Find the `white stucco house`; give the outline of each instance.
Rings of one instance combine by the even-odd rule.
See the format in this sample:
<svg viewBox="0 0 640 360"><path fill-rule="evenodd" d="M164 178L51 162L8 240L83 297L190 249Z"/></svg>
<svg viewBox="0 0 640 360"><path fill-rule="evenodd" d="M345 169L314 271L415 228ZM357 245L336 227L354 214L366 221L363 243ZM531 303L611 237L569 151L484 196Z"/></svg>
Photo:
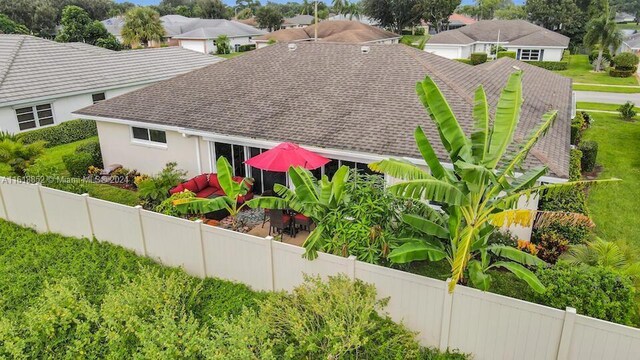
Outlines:
<svg viewBox="0 0 640 360"><path fill-rule="evenodd" d="M76 118L72 113L77 110L95 103L114 97L222 60L216 57L178 48L147 49L117 52L81 43L61 43L26 35L0 35L0 131L16 133L53 125Z"/></svg>
<svg viewBox="0 0 640 360"><path fill-rule="evenodd" d="M165 30L165 36L163 42L171 46L180 46L184 48L206 54L215 53L216 49L215 42L216 38L221 35L226 35L230 41L231 51L238 51L238 48L243 45L252 45L251 39L264 34L267 32L237 21L222 19L209 19L191 18L180 15L165 15L160 18ZM102 21L102 22L110 33L114 35L118 40L122 41L121 30L124 22L122 17L115 17Z"/></svg>
<svg viewBox="0 0 640 360"><path fill-rule="evenodd" d="M505 49L516 53L516 59L524 61L561 61L564 52L568 47L570 39L563 35L528 22L524 20L484 20L453 30L445 31L432 36L427 42L424 50L437 55L451 59L461 59L468 58L472 53L479 52L491 53L492 47L500 46Z"/></svg>
<svg viewBox="0 0 640 360"><path fill-rule="evenodd" d="M631 52L636 54L640 54L640 33L636 33L631 35L624 38L620 47L616 53L627 52Z"/></svg>

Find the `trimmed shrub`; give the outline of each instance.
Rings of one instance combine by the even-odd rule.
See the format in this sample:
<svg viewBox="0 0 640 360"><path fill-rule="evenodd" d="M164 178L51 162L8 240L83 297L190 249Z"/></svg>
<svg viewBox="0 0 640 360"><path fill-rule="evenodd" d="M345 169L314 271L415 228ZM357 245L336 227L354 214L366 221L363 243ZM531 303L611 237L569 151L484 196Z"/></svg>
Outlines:
<svg viewBox="0 0 640 360"><path fill-rule="evenodd" d="M597 142L593 141L585 141L580 143L579 150L582 151L582 155L581 164L583 172L591 172L595 169L596 161L598 150L598 146Z"/></svg>
<svg viewBox="0 0 640 360"><path fill-rule="evenodd" d="M457 61L465 64L472 65L471 60L469 59L465 59L462 58L458 59L453 59Z"/></svg>
<svg viewBox="0 0 640 360"><path fill-rule="evenodd" d="M581 133L585 126L585 121L583 117L582 113L578 112L572 121L571 126L570 140L572 145L577 145L580 141L581 137Z"/></svg>
<svg viewBox="0 0 640 360"><path fill-rule="evenodd" d="M145 201L145 208L153 209L170 196L169 190L183 181L187 172L177 168L177 162L169 162L161 172L153 176L140 181L137 185L140 197Z"/></svg>
<svg viewBox="0 0 640 360"><path fill-rule="evenodd" d="M87 193L88 191L87 183L83 179L67 178L63 178L57 175L59 172L59 168L52 164L38 160L25 171L27 181L32 182L37 182L46 187L79 194Z"/></svg>
<svg viewBox="0 0 640 360"><path fill-rule="evenodd" d="M497 55L497 58L508 57L515 59L517 55L517 53L513 51L499 51Z"/></svg>
<svg viewBox="0 0 640 360"><path fill-rule="evenodd" d="M92 159L92 166L99 168L103 168L103 163L100 145L99 140L94 140L96 141L91 141L84 144L78 146L75 151L77 153L87 153L91 155Z"/></svg>
<svg viewBox="0 0 640 360"><path fill-rule="evenodd" d="M161 202L158 206L155 207L154 211L167 215L172 216L179 217L184 215L183 213L178 211L174 205L174 201L180 199L190 199L195 198L195 194L188 190L184 190L184 191L173 194L169 197Z"/></svg>
<svg viewBox="0 0 640 360"><path fill-rule="evenodd" d="M638 55L628 52L624 52L615 56L612 60L616 70L633 70L633 71L637 70L637 66L639 62Z"/></svg>
<svg viewBox="0 0 640 360"><path fill-rule="evenodd" d="M25 143L33 143L37 141L42 140L47 142L46 146L51 147L76 141L85 139L93 136L97 136L97 129L95 121L82 119L77 119L75 120L67 121L55 126L47 127L18 134L18 137Z"/></svg>
<svg viewBox="0 0 640 360"><path fill-rule="evenodd" d="M526 63L542 68L549 70L557 71L562 70L567 70L568 68L568 62L566 61L526 61Z"/></svg>
<svg viewBox="0 0 640 360"><path fill-rule="evenodd" d="M622 119L626 121L630 121L631 120L636 116L635 105L632 101L627 101L626 103L622 105L617 109L619 112Z"/></svg>
<svg viewBox="0 0 640 360"><path fill-rule="evenodd" d="M93 163L93 158L91 154L82 152L83 153L70 154L63 156L62 160L70 176L76 178L81 178L88 174L88 169Z"/></svg>
<svg viewBox="0 0 640 360"><path fill-rule="evenodd" d="M609 71L609 76L613 77L622 78L630 77L634 75L636 71L635 69L622 69L610 68Z"/></svg>
<svg viewBox="0 0 640 360"><path fill-rule="evenodd" d="M591 123L591 117L588 112L582 111L580 113L582 116L584 120L585 124L585 129L590 127Z"/></svg>
<svg viewBox="0 0 640 360"><path fill-rule="evenodd" d="M546 286L546 291L541 294L534 294L535 301L548 306L563 309L569 306L576 308L577 312L584 315L623 324L630 324L636 307L634 301L634 290L631 280L627 277L605 268L568 266L563 264L559 264L550 268L541 268L536 271L537 278Z"/></svg>
<svg viewBox="0 0 640 360"><path fill-rule="evenodd" d="M257 49L255 44L246 44L248 45L243 45L239 46L238 51L239 52L245 52Z"/></svg>
<svg viewBox="0 0 640 360"><path fill-rule="evenodd" d="M486 53L482 52L478 52L476 53L472 53L469 58L471 65L478 65L486 62L488 57Z"/></svg>
<svg viewBox="0 0 640 360"><path fill-rule="evenodd" d="M571 149L570 156L569 180L570 181L577 181L581 179L581 161L583 154L579 149Z"/></svg>

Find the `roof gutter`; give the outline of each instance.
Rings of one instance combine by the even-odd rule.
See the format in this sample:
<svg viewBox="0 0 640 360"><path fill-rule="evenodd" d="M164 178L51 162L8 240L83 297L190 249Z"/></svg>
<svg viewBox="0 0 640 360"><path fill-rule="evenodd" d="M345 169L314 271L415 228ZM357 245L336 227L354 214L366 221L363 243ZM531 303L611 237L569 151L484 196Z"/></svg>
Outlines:
<svg viewBox="0 0 640 360"><path fill-rule="evenodd" d="M200 136L206 141L214 141L229 143L244 146L267 148L271 148L281 143L283 141L277 141L222 134L199 130L153 123L147 122L88 115L74 112L73 114L85 119L104 122L169 131L174 131L186 136ZM424 159L418 158L398 156L375 154L356 151L310 146L303 144L298 144L305 148L318 154L328 157L338 157L346 161L363 162L371 162L383 160L389 158L400 158L416 165L429 167ZM569 181L566 179L559 178L548 176L543 176L538 180L545 183L563 183ZM449 169L453 169L453 163L442 162L443 166ZM515 177L522 175L520 172L514 172Z"/></svg>

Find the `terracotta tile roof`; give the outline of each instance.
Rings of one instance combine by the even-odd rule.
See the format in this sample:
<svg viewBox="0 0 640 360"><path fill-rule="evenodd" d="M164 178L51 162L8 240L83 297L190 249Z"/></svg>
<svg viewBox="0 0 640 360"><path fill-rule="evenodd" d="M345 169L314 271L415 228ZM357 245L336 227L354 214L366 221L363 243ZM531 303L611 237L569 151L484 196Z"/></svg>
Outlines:
<svg viewBox="0 0 640 360"><path fill-rule="evenodd" d="M289 50L287 44L277 44L111 99L81 110L79 114L160 124L235 136L276 141L289 141L305 145L393 156L420 158L412 136L416 126L422 126L433 143L438 157L447 162L447 154L440 144L437 131L415 93L415 83L428 75L438 84L454 110L466 133L472 132L473 92L480 83L485 87L490 103L495 106L500 91L514 65L524 70L524 104L516 138L522 140L540 121L542 114L551 109L559 109L560 115L554 127L527 158L526 167L548 164L554 176L568 178L570 120L572 91L571 80L549 71L508 58L503 58L481 66L474 67L401 45L370 45L368 54L362 53L360 45L347 44L298 42L295 50Z"/></svg>
<svg viewBox="0 0 640 360"><path fill-rule="evenodd" d="M332 21L323 21L318 24L318 38L326 42L362 43L367 42L399 38L400 36L388 31L356 21L342 20L336 20ZM267 41L272 39L280 42L309 40L314 38L314 33L315 25L311 25L303 28L283 29L254 38L257 41Z"/></svg>
<svg viewBox="0 0 640 360"><path fill-rule="evenodd" d="M430 38L426 43L433 44L466 44L470 42L465 39L471 39L471 42L497 42L499 33L500 38L500 42L507 42L511 44L530 46L560 46L567 47L569 43L569 38L563 35L533 24L523 20L484 20L456 29L442 32L435 35Z"/></svg>

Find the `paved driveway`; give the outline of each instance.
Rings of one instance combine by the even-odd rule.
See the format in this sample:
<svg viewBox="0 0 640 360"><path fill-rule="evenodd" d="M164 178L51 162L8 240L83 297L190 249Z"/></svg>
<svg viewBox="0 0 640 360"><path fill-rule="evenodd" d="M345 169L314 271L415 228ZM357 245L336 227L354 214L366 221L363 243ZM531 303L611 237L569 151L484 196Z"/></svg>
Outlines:
<svg viewBox="0 0 640 360"><path fill-rule="evenodd" d="M633 93L631 94L619 93L601 92L585 91L576 91L576 101L581 102L594 102L599 103L622 104L627 101L631 101L637 105L640 105L640 93Z"/></svg>

